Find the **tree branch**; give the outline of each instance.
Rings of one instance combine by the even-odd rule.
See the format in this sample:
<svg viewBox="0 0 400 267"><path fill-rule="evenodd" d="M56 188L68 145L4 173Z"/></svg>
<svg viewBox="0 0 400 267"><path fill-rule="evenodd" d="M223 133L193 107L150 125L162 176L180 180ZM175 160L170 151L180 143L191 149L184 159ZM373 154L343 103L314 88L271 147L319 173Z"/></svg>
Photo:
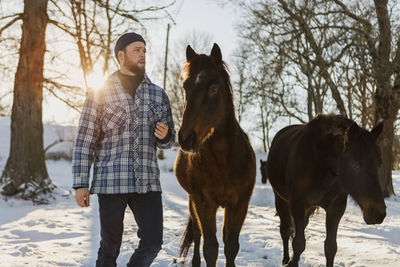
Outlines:
<svg viewBox="0 0 400 267"><path fill-rule="evenodd" d="M52 147L59 143L61 143L65 141L62 139L58 139L60 140L57 140L47 146L44 150L44 154L46 154L47 151Z"/></svg>
<svg viewBox="0 0 400 267"><path fill-rule="evenodd" d="M68 106L77 111L81 114L81 110L80 110L69 102L69 101L64 99L58 95L56 94L54 90L47 86L44 86L44 88L48 90L51 94L64 103ZM59 88L64 87L72 89L76 89L80 87L64 85L50 80L45 78L44 81L45 83L50 84Z"/></svg>
<svg viewBox="0 0 400 267"><path fill-rule="evenodd" d="M1 35L3 31L10 27L17 21L21 19L22 19L22 14L17 14L17 17L16 17L10 21L5 25L1 28L0 29L0 35Z"/></svg>
<svg viewBox="0 0 400 267"><path fill-rule="evenodd" d="M320 74L323 76L330 88L332 93L332 96L335 100L337 107L341 114L346 116L347 113L345 108L344 103L340 95L337 85L333 81L328 71L329 65L324 59L322 55L322 49L318 46L313 34L308 25L304 20L304 18L292 12L292 11L284 0L278 0L281 4L283 10L290 16L297 21L307 40L310 44L313 51L316 57L315 61L318 65L320 69Z"/></svg>
<svg viewBox="0 0 400 267"><path fill-rule="evenodd" d="M398 38L397 41L395 57L393 61L394 68L393 68L395 73L400 74L400 32L399 35L396 37Z"/></svg>
<svg viewBox="0 0 400 267"><path fill-rule="evenodd" d="M51 20L50 18L49 23L52 24L63 31L74 37L77 35L70 30L70 29L74 29L64 24L54 20Z"/></svg>
<svg viewBox="0 0 400 267"><path fill-rule="evenodd" d="M362 17L358 16L350 11L344 3L338 0L333 0L336 4L342 8L342 12L349 17L358 22L362 24L367 29L364 31L364 36L366 39L372 56L375 57L377 56L377 53L374 42L370 35L372 31L372 24L367 20Z"/></svg>
<svg viewBox="0 0 400 267"><path fill-rule="evenodd" d="M150 6L146 8L142 9L132 10L128 10L120 9L119 6L121 3L114 9L109 6L110 5L104 4L102 0L94 0L102 7L106 7L108 8L115 13L122 15L123 13L127 14L128 13L138 13L151 12L163 10L174 5L176 1L175 0L171 2L171 3L164 6L158 7L154 6Z"/></svg>

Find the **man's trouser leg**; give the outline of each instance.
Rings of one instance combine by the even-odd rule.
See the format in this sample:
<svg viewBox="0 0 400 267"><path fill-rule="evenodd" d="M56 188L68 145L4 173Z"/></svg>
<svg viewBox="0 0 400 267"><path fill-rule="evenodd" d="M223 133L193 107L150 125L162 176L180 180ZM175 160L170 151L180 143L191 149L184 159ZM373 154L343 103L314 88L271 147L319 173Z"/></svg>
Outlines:
<svg viewBox="0 0 400 267"><path fill-rule="evenodd" d="M133 212L138 228L138 236L140 240L138 247L131 257L127 265L129 267L146 267L150 265L156 257L161 248L163 235L163 216L162 205L161 192L152 192L144 194L136 194L128 200L128 204Z"/></svg>
<svg viewBox="0 0 400 267"><path fill-rule="evenodd" d="M127 203L123 195L116 195L98 194L99 210L100 221L101 231L101 236L100 247L98 251L98 257L96 263L96 267L112 267L116 266L116 260L119 254L122 239L123 229L123 225L124 215Z"/></svg>

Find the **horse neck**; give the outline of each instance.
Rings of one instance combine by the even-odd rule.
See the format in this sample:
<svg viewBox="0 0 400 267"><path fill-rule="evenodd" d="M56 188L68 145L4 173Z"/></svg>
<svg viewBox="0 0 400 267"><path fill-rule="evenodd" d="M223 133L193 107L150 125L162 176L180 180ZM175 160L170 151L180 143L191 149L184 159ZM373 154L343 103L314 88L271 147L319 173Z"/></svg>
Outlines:
<svg viewBox="0 0 400 267"><path fill-rule="evenodd" d="M239 125L235 117L233 112L227 112L226 116L223 119L221 124L220 124L215 128L213 133L207 141L208 145L214 150L219 150L223 149L223 147L227 145L230 146L235 143L235 138L237 134L240 129Z"/></svg>

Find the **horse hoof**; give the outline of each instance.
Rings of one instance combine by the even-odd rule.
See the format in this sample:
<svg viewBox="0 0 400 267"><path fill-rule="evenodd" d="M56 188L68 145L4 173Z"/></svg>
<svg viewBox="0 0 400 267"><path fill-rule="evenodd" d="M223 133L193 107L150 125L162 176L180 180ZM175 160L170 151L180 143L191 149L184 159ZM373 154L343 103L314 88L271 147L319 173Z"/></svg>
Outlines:
<svg viewBox="0 0 400 267"><path fill-rule="evenodd" d="M286 266L288 264L289 260L289 258L284 258L282 261L282 266Z"/></svg>

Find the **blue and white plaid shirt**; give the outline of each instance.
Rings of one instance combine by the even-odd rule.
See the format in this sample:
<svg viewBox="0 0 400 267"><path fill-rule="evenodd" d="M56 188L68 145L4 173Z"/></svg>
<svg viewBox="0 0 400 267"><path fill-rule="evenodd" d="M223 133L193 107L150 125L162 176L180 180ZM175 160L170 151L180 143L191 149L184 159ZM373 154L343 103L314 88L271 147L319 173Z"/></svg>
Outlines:
<svg viewBox="0 0 400 267"><path fill-rule="evenodd" d="M109 194L146 193L151 191L162 192L159 179L160 173L157 161L156 148L168 149L174 144L175 138L174 126L168 97L164 90L152 83L145 74L144 79L137 89L134 100L123 88L116 72L109 77L103 88L98 91L92 92L87 96L79 122L77 137L74 148L72 168L73 174L73 188L89 187L89 175L92 162L95 156L93 175L90 191L91 194ZM156 124L159 120L167 125L171 134L171 139L166 143L161 143L154 135Z"/></svg>

